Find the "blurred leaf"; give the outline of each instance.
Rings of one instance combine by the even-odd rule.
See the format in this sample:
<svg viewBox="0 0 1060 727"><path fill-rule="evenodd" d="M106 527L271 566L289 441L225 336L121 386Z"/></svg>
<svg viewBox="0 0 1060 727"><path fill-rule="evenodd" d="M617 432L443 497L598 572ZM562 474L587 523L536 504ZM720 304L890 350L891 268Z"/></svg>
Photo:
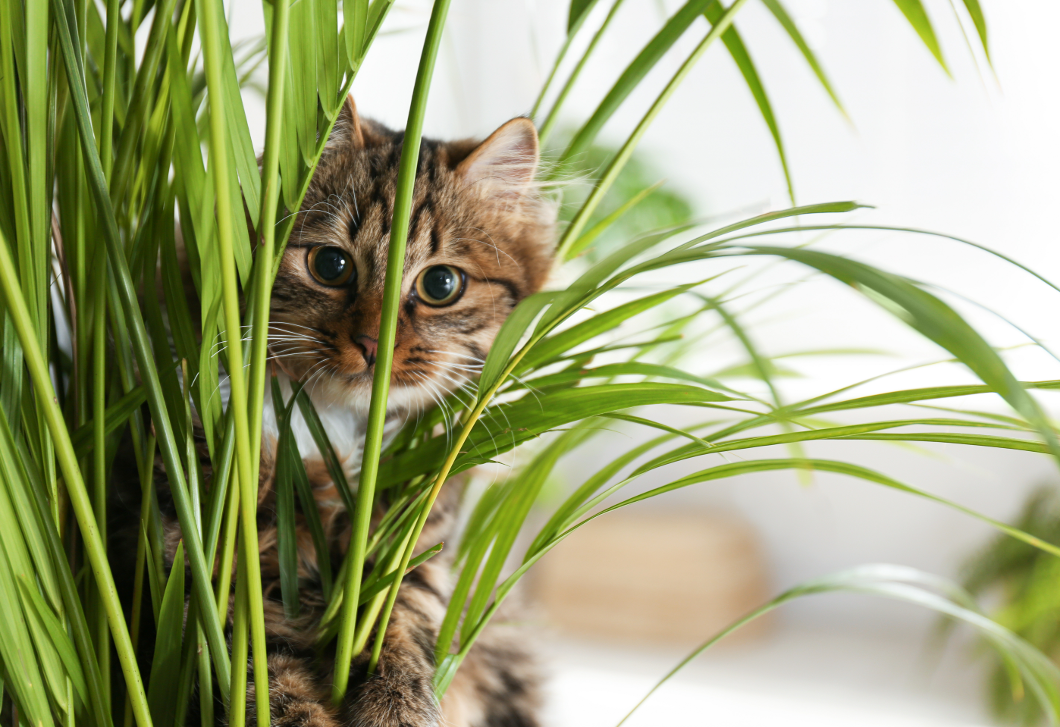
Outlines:
<svg viewBox="0 0 1060 727"><path fill-rule="evenodd" d="M580 27L591 10L595 5L598 0L571 0L569 9L567 29L568 35L573 35Z"/></svg>
<svg viewBox="0 0 1060 727"><path fill-rule="evenodd" d="M704 651L735 630L789 601L806 596L835 592L849 592L880 596L921 606L971 626L989 641L993 648L1010 659L1030 686L1037 700L1055 723L1060 713L1060 670L1039 652L1010 631L998 625L981 614L970 597L954 584L911 568L881 564L863 566L806 582L789 590L731 625L701 645L660 680L633 708L619 724L623 724L649 697L679 671Z"/></svg>
<svg viewBox="0 0 1060 727"><path fill-rule="evenodd" d="M933 28L926 12L920 0L894 0L896 5L916 31L925 45L945 71L949 74L949 70L946 64Z"/></svg>
<svg viewBox="0 0 1060 727"><path fill-rule="evenodd" d="M846 112L818 60L795 23L779 0L762 0L763 4L767 7L788 34L792 41L800 51L820 83L839 110L846 116ZM970 0L971 3L977 0Z"/></svg>
<svg viewBox="0 0 1060 727"><path fill-rule="evenodd" d="M750 91L769 130L778 154L786 182L789 199L795 204L794 188L784 147L773 109L754 64L734 24L722 36L722 40L740 71ZM725 14L725 10L721 3L712 3L705 9L705 15L711 24L715 24L722 20Z"/></svg>

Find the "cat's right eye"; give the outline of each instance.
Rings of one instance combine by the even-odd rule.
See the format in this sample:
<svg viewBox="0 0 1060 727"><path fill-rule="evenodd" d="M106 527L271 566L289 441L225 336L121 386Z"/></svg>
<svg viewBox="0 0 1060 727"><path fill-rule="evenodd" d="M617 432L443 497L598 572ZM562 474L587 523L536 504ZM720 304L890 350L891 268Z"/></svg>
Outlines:
<svg viewBox="0 0 1060 727"><path fill-rule="evenodd" d="M307 258L307 263L310 274L321 284L329 286L342 286L350 282L356 272L356 268L350 255L340 248L329 246L320 246L310 249Z"/></svg>

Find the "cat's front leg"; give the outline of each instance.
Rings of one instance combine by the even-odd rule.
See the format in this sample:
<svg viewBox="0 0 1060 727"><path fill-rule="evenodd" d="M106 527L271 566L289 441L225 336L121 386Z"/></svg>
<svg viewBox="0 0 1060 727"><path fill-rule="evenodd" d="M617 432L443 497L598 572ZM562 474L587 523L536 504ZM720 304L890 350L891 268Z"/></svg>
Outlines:
<svg viewBox="0 0 1060 727"><path fill-rule="evenodd" d="M352 665L351 692L347 699L347 724L351 727L438 727L442 722L441 713L434 693L433 682L435 667L433 650L439 622L445 611L441 593L431 585L422 566L408 575L401 586L388 626L375 673L367 675L371 644L365 652L357 657Z"/></svg>

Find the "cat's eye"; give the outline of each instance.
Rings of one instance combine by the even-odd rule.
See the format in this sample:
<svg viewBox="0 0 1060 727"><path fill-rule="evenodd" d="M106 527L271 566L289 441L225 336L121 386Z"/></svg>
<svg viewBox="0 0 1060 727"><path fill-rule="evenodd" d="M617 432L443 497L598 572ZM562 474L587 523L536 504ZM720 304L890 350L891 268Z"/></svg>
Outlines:
<svg viewBox="0 0 1060 727"><path fill-rule="evenodd" d="M456 302L463 290L464 284L464 275L460 269L447 265L436 265L425 269L418 277L416 283L416 294L425 303L432 306L446 306Z"/></svg>
<svg viewBox="0 0 1060 727"><path fill-rule="evenodd" d="M313 247L309 252L307 262L308 268L312 276L323 285L332 286L341 286L347 284L355 273L355 266L350 255L338 247L326 246Z"/></svg>

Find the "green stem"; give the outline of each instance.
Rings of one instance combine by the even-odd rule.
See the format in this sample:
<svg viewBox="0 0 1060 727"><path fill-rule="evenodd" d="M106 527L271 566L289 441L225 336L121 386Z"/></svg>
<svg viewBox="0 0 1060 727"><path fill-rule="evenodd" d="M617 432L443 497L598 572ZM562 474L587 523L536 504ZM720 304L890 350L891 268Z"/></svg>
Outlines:
<svg viewBox="0 0 1060 727"><path fill-rule="evenodd" d="M34 327L16 276L14 263L10 255L5 237L0 231L0 283L8 313L19 337L38 403L55 444L55 454L64 478L69 498L80 528L85 552L97 584L100 599L114 637L115 648L132 697L134 714L140 727L150 727L151 719L135 656L106 556L106 551L95 520L90 499L79 469L76 455L52 386L49 369L37 341Z"/></svg>
<svg viewBox="0 0 1060 727"><path fill-rule="evenodd" d="M236 585L236 594L234 606L232 637L232 660L238 665L231 673L229 720L230 727L244 727L246 718L247 675L246 668L242 665L247 663L248 648L247 629L247 589L245 579L241 573Z"/></svg>
<svg viewBox="0 0 1060 727"><path fill-rule="evenodd" d="M577 35L583 23L598 0L590 0L587 7L583 9L576 23L568 29L567 36L554 62L548 77L542 87L531 111L529 116L532 120L537 116L548 90L556 76L573 40Z"/></svg>
<svg viewBox="0 0 1060 727"><path fill-rule="evenodd" d="M231 584L238 520L240 494L238 488L230 485L228 493L227 513L221 546L221 555L218 567L218 579L215 592L218 617L224 619L227 614L231 592Z"/></svg>
<svg viewBox="0 0 1060 727"><path fill-rule="evenodd" d="M234 252L234 203L230 194L224 91L222 75L222 45L218 15L223 9L218 0L204 3L200 18L209 101L210 143L210 163L215 189L225 333L228 355L227 367L230 377L230 406L234 410L236 437L236 472L241 494L242 545L241 576L247 596L254 664L257 717L258 727L269 727L269 691L257 526L257 484L254 472L249 432L247 392L243 364L239 294Z"/></svg>
<svg viewBox="0 0 1060 727"><path fill-rule="evenodd" d="M377 355L365 441L349 555L352 561L347 571L335 667L332 702L340 704L347 689L367 540L383 436L401 293L406 244L422 131L430 85L450 0L436 0L433 6L418 70L402 147L384 287Z"/></svg>
<svg viewBox="0 0 1060 727"><path fill-rule="evenodd" d="M639 142L653 121L710 45L727 30L732 23L738 11L747 0L736 0L714 25L692 53L684 62L654 102L611 162L601 178L564 233L557 248L556 259L562 261L566 259L574 242L589 221L593 213L632 155Z"/></svg>
<svg viewBox="0 0 1060 727"><path fill-rule="evenodd" d="M132 644L135 650L138 642L144 596L143 589L145 577L146 555L147 544L146 539L146 525L150 520L151 493L154 484L153 477L153 465L155 446L155 439L153 435L148 435L146 451L140 461L141 498L140 519L141 526L138 532L130 630ZM124 723L125 727L130 727L132 718L131 702L128 693L126 697Z"/></svg>
<svg viewBox="0 0 1060 727"><path fill-rule="evenodd" d="M603 23L594 36L586 50L571 73L556 99L545 121L542 125L539 134L539 140L542 148L559 118L559 111L588 60L606 31L624 0L616 0L609 11ZM568 47L565 44L563 51ZM534 113L536 115L536 105Z"/></svg>
<svg viewBox="0 0 1060 727"><path fill-rule="evenodd" d="M100 135L100 155L105 176L109 179L113 164L113 127L116 85L118 34L122 20L120 16L120 0L107 0L107 8L102 105Z"/></svg>
<svg viewBox="0 0 1060 727"><path fill-rule="evenodd" d="M267 104L266 138L262 174L262 189L259 228L262 232L262 244L256 255L255 268L257 275L254 292L253 309L253 330L249 397L252 420L250 431L260 432L262 428L268 339L269 311L272 282L272 262L275 256L276 218L279 195L278 181L283 111L288 45L289 0L275 0L270 43L269 80ZM256 482L260 454L261 438L256 436L253 446Z"/></svg>
<svg viewBox="0 0 1060 727"><path fill-rule="evenodd" d="M111 273L108 277L108 290L112 281L120 308L130 326L130 339L142 380L147 392L152 419L167 474L173 484L174 503L183 532L193 580L193 593L205 621L204 625L220 683L229 683L230 663L219 621L213 608L212 592L201 546L201 540L188 504L181 461L149 340L122 242L99 156L94 143L89 107L81 67L81 58L76 50L61 0L51 0L55 10L55 19L83 157L86 163L86 173L94 196L103 239L106 243ZM123 626L124 641L128 643L128 635Z"/></svg>
<svg viewBox="0 0 1060 727"><path fill-rule="evenodd" d="M367 671L369 675L374 674L379 660L387 626L392 612L401 583L400 577L389 588L378 594L377 599L386 596L385 607L380 621L376 638L374 642ZM415 544L411 539L412 531L408 531L399 547L395 551L384 573L388 575L395 572L402 573L404 572L395 570L402 563L404 552L411 552Z"/></svg>
<svg viewBox="0 0 1060 727"><path fill-rule="evenodd" d="M106 280L105 249L97 243L98 252L94 275L95 308L93 312L92 371L92 394L94 449L93 456L94 504L95 515L105 553L107 542L107 496L106 419L106 387L107 381L106 352ZM104 611L100 608L96 613L96 646L102 675L107 693L110 694L110 646Z"/></svg>

